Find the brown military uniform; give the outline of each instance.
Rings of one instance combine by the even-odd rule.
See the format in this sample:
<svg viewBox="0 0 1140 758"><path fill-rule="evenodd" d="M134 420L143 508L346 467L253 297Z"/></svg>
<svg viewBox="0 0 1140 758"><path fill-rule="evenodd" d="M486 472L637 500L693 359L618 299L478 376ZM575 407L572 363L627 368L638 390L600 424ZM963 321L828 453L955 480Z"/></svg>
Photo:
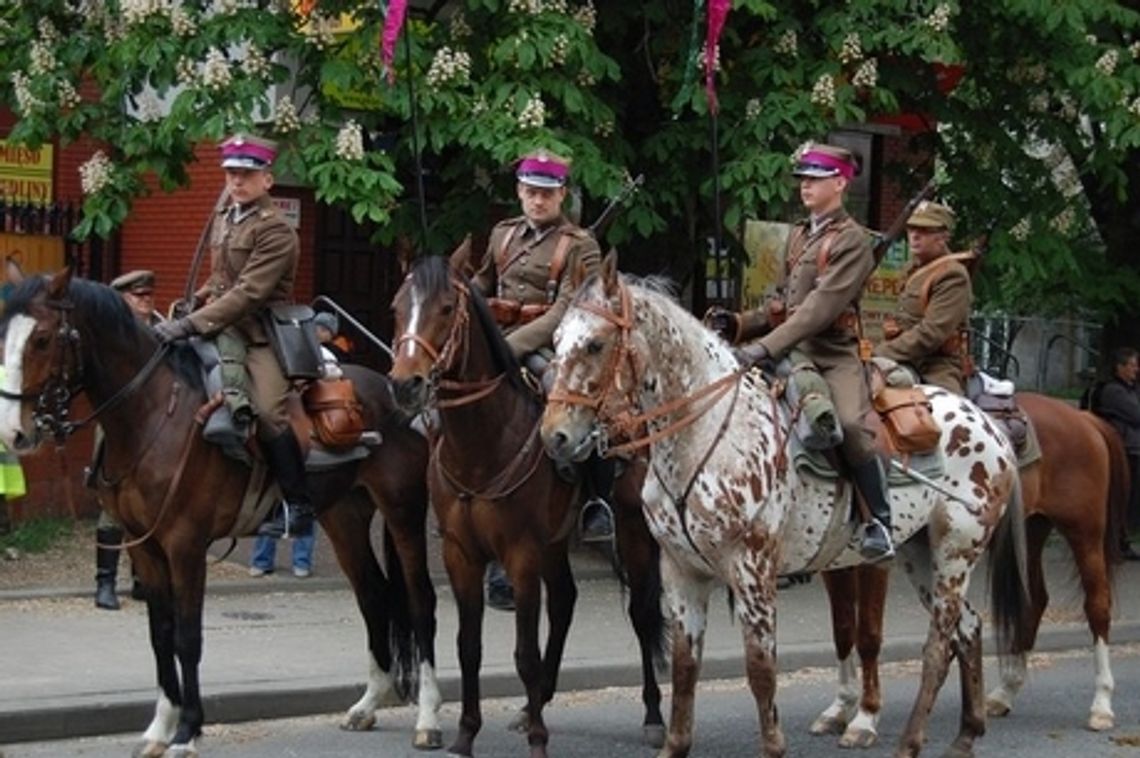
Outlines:
<svg viewBox="0 0 1140 758"><path fill-rule="evenodd" d="M899 332L875 348L875 354L913 366L925 382L939 386L958 394L964 394L963 335L967 328L972 299L970 274L960 260L942 256L924 265L912 267L893 318Z"/></svg>
<svg viewBox="0 0 1140 758"><path fill-rule="evenodd" d="M588 275L599 269L601 256L598 244L589 233L562 217L555 223L541 230L533 229L522 216L498 223L492 231L483 264L473 280L480 292L486 296L515 356L521 359L533 352L552 348L553 334L561 320L574 293L569 285L571 273L582 265ZM562 262L551 268L562 246Z"/></svg>
<svg viewBox="0 0 1140 758"><path fill-rule="evenodd" d="M252 384L252 399L262 422L279 432L287 427L288 419L285 403L290 387L270 346L260 319L263 309L269 305L292 302L295 276L300 254L298 237L266 195L243 213L233 206L218 211L211 228L211 275L206 285L196 294L207 303L188 316L198 333L209 337L225 330L248 345L246 365Z"/></svg>
<svg viewBox="0 0 1140 758"><path fill-rule="evenodd" d="M822 223L812 232L808 219L795 224L785 249L785 267L777 291L784 304L783 318L773 317L770 305L741 315L741 334L745 336L767 332L759 341L774 358L779 358L793 347L804 352L818 368L829 385L844 434L843 451L849 463L855 465L865 463L875 455L873 433L864 426L864 418L870 408L868 385L859 352L857 306L866 283L874 268L870 234L841 208L821 219Z"/></svg>

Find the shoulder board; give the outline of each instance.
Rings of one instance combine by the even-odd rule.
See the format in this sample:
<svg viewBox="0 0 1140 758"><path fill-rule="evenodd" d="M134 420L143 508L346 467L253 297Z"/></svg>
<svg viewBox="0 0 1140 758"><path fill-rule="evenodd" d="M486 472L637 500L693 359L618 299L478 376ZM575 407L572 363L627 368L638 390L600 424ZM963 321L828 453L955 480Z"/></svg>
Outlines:
<svg viewBox="0 0 1140 758"><path fill-rule="evenodd" d="M525 216L518 216L503 220L497 223L494 228L497 229L503 227L513 227L525 220Z"/></svg>
<svg viewBox="0 0 1140 758"><path fill-rule="evenodd" d="M565 226L561 230L562 234L573 237L577 239L588 239L591 235L584 229L575 225L570 224Z"/></svg>
<svg viewBox="0 0 1140 758"><path fill-rule="evenodd" d="M267 207L269 208L264 208L259 211L258 216L261 219L267 219L277 215L279 210L275 207Z"/></svg>

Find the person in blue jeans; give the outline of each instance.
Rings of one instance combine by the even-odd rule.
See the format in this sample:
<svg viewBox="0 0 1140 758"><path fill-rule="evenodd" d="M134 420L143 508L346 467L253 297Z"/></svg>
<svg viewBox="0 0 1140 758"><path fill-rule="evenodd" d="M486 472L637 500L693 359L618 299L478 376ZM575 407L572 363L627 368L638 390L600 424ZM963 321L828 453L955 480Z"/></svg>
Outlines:
<svg viewBox="0 0 1140 758"><path fill-rule="evenodd" d="M249 573L253 577L261 577L274 573L278 538L263 536L258 536L255 541ZM298 578L308 578L312 572L312 560L315 538L315 533L306 537L299 537L293 538L291 551L293 575Z"/></svg>

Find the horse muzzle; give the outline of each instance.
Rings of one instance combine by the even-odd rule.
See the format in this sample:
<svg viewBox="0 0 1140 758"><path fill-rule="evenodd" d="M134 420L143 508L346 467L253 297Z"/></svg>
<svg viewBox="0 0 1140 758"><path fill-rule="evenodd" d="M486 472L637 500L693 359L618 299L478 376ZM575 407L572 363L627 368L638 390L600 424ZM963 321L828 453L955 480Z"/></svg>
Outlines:
<svg viewBox="0 0 1140 758"><path fill-rule="evenodd" d="M393 379L393 397L397 406L401 411L409 416L414 416L426 410L431 393L431 383L422 375L414 374L404 379Z"/></svg>
<svg viewBox="0 0 1140 758"><path fill-rule="evenodd" d="M568 418L552 419L549 413L544 418L540 432L546 451L551 458L560 463L573 463L585 461L597 448L599 433L597 429L572 423Z"/></svg>

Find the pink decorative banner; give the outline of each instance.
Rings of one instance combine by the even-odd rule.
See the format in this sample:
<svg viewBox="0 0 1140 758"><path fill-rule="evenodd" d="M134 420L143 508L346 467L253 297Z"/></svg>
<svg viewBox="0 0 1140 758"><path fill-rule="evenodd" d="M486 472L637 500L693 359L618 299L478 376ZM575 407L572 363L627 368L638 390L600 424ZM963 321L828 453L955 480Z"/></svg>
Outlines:
<svg viewBox="0 0 1140 758"><path fill-rule="evenodd" d="M395 46L404 23L407 9L407 0L390 0L386 14L382 37L382 45L381 49L382 63L386 70L389 83L393 83L395 78L394 65Z"/></svg>
<svg viewBox="0 0 1140 758"><path fill-rule="evenodd" d="M719 39L725 23L726 18L731 6L731 0L708 0L708 12L707 35L705 49L705 68L706 90L710 111L715 114L718 109L718 105L715 88L716 61L718 56Z"/></svg>

